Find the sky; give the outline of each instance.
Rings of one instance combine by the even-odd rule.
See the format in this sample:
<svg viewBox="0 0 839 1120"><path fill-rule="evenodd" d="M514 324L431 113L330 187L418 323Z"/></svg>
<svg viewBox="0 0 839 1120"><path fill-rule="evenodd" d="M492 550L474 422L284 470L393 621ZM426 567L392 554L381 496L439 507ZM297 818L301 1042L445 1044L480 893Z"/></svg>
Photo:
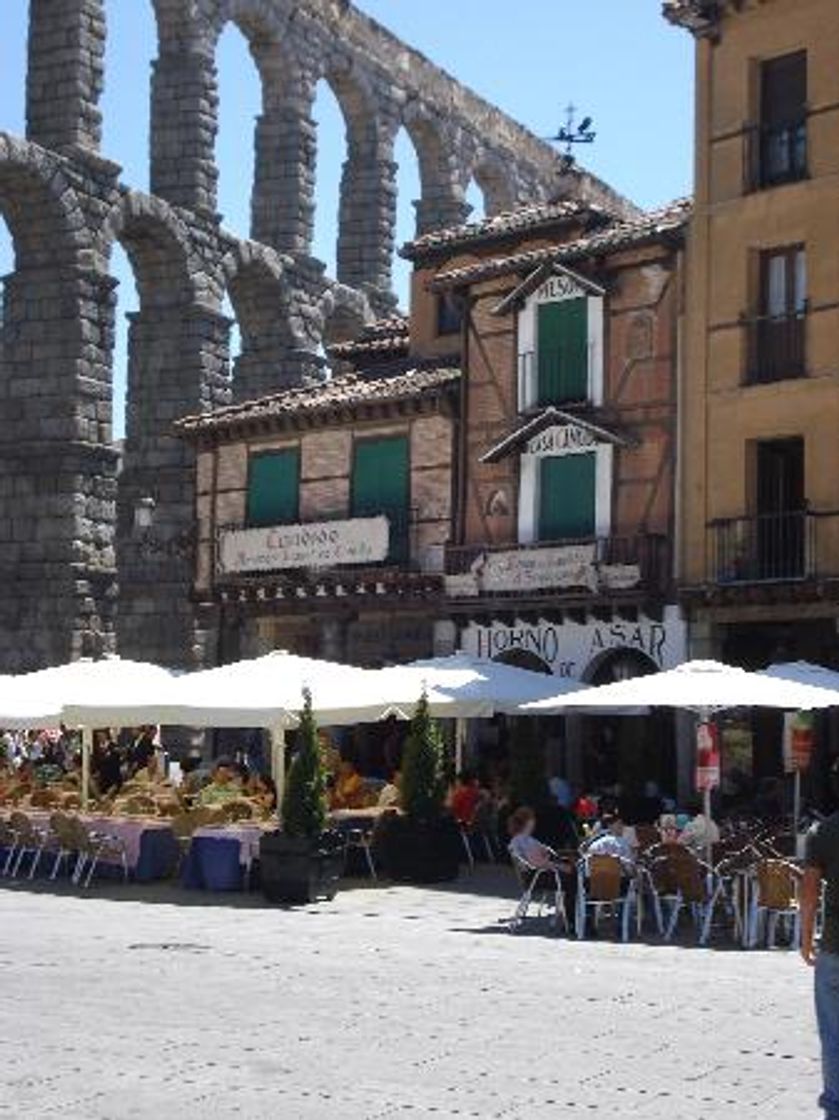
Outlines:
<svg viewBox="0 0 839 1120"><path fill-rule="evenodd" d="M693 76L691 37L664 22L658 0L517 0L362 0L357 5L468 86L541 136L554 135L570 102L595 119L596 143L578 152L581 163L641 206L653 207L690 191L692 170ZM148 189L148 85L150 64L156 52L151 0L105 0L109 31L106 64L103 153L123 167L122 181L140 190ZM252 123L260 108L259 81L243 37L230 26L219 43L220 130L217 145L219 204L226 228L247 237L252 169ZM342 114L324 82L320 84L314 114L318 127L318 179L314 252L334 275L338 188L345 147ZM0 0L0 130L23 134L27 0ZM118 438L123 428L126 337L125 314L138 306L131 273L123 251L116 245L111 269L120 282L114 372L115 385L114 430ZM413 234L413 200L420 196L415 154L403 129L397 140L398 183L397 244L408 240ZM14 252L0 213L0 276L14 270ZM402 303L407 292L407 264L396 259L395 286ZM474 183L467 196L480 217L482 201Z"/></svg>

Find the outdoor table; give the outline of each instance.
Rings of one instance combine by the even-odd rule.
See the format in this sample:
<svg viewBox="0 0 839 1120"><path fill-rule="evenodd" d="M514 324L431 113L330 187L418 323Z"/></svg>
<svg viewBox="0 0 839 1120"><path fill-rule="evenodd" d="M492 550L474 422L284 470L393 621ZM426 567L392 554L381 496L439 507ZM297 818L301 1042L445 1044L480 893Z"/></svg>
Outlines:
<svg viewBox="0 0 839 1120"><path fill-rule="evenodd" d="M350 808L333 810L328 815L329 822L340 831L350 831L360 829L366 831L371 831L382 816L392 813L402 813L398 808L391 806L374 806L355 809Z"/></svg>
<svg viewBox="0 0 839 1120"><path fill-rule="evenodd" d="M117 817L100 814L74 814L91 831L113 837L124 846L129 871L134 880L142 882L165 878L170 874L178 859L178 846L170 822L159 818ZM23 813L40 829L48 829L53 812L59 811L21 806L18 810ZM106 873L111 869L121 872L121 863L114 857L103 856L99 867ZM14 809L9 809L6 814L7 818Z"/></svg>
<svg viewBox="0 0 839 1120"><path fill-rule="evenodd" d="M253 861L258 858L260 841L265 829L259 824L241 823L236 825L198 828L193 834L182 872L182 884L188 888L222 891L229 890L240 890L248 880Z"/></svg>

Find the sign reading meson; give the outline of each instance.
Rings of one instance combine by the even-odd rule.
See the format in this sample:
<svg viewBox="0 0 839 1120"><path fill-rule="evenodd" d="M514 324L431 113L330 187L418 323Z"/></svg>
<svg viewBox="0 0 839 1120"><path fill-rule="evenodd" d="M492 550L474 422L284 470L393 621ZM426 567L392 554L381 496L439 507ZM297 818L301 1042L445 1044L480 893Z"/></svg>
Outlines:
<svg viewBox="0 0 839 1120"><path fill-rule="evenodd" d="M298 568L323 568L344 565L358 565L381 562L387 558L389 543L389 523L385 516L340 521L238 530L220 531L217 552L217 570L219 575L262 572Z"/></svg>

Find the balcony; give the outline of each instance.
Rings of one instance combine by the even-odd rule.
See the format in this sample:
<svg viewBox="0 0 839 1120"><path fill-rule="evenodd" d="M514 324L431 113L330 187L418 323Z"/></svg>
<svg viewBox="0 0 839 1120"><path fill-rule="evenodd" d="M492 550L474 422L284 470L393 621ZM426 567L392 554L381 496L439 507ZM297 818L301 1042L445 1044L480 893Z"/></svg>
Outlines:
<svg viewBox="0 0 839 1120"><path fill-rule="evenodd" d="M524 413L543 406L552 405L562 406L583 403L591 397L591 387L595 384L594 373L594 360L595 348L593 343L589 343L587 349L587 358L584 385L575 386L570 382L582 380L565 374L565 381L568 387L566 392L555 395L556 399L547 400L540 397L539 373L540 363L537 352L531 351L518 354L518 398L520 411ZM542 365L546 364L549 375L557 373L557 383L562 384L562 377L559 373L559 365L561 358L559 354L549 354L542 357Z"/></svg>
<svg viewBox="0 0 839 1120"><path fill-rule="evenodd" d="M760 584L839 577L839 511L817 512L803 510L720 520L711 523L712 545L713 581L720 585Z"/></svg>
<svg viewBox="0 0 839 1120"><path fill-rule="evenodd" d="M746 166L745 187L747 191L758 191L805 179L808 175L808 152L807 119L805 114L785 124L768 126L764 125L753 125L746 128Z"/></svg>
<svg viewBox="0 0 839 1120"><path fill-rule="evenodd" d="M799 313L780 316L762 316L748 322L748 362L746 374L746 384L764 384L804 377L806 373L806 310Z"/></svg>
<svg viewBox="0 0 839 1120"><path fill-rule="evenodd" d="M521 546L490 546L478 544L447 547L445 556L446 590L450 598L500 597L520 597L538 593L549 593L553 596L585 597L610 596L628 593L662 593L668 588L670 577L669 542L662 535L639 535L632 537L605 537L571 541L542 542Z"/></svg>

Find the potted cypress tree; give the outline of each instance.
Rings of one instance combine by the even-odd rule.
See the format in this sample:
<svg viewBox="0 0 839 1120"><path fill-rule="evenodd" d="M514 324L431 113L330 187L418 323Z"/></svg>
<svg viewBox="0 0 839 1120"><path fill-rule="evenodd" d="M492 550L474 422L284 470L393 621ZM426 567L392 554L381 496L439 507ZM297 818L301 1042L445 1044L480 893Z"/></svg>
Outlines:
<svg viewBox="0 0 839 1120"><path fill-rule="evenodd" d="M304 691L304 705L300 716L298 752L290 768L282 803L282 831L263 836L260 847L261 882L264 895L271 901L301 904L334 897L344 865L345 848L343 840L337 833L326 831L326 782L316 723L312 712L311 693Z"/></svg>
<svg viewBox="0 0 839 1120"><path fill-rule="evenodd" d="M450 881L458 876L461 844L456 824L444 808L446 788L444 748L439 726L430 714L427 697L424 693L418 704L406 743L402 763L402 815L393 814L383 818L377 836L377 853L390 878L399 881L424 883Z"/></svg>

